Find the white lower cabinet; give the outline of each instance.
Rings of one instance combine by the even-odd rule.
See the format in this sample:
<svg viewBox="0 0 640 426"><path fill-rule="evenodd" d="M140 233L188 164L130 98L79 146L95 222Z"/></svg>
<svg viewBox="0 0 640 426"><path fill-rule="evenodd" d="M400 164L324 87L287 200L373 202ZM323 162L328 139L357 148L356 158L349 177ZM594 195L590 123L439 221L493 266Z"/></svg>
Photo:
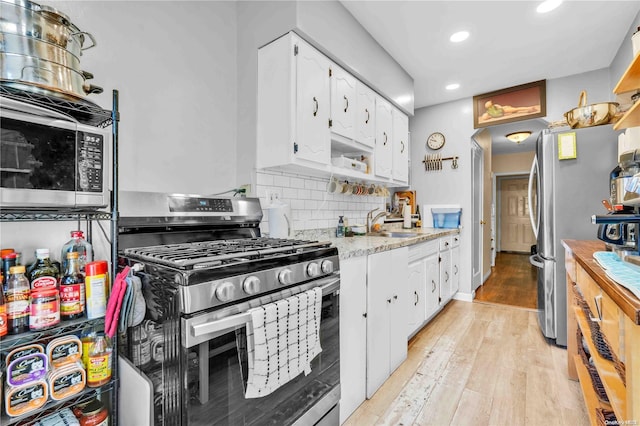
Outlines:
<svg viewBox="0 0 640 426"><path fill-rule="evenodd" d="M366 388L367 398L371 397L386 380L393 371L407 358L407 341L406 337L407 313L408 247L403 247L367 256L367 373Z"/></svg>
<svg viewBox="0 0 640 426"><path fill-rule="evenodd" d="M451 292L452 297L457 293L459 289L460 279L460 254L459 239L459 235L455 235L452 237L451 260L451 271L452 275Z"/></svg>
<svg viewBox="0 0 640 426"><path fill-rule="evenodd" d="M344 422L366 398L366 363L367 311L367 256L361 256L340 261L341 288L340 293L340 375L341 389L340 412L340 423Z"/></svg>

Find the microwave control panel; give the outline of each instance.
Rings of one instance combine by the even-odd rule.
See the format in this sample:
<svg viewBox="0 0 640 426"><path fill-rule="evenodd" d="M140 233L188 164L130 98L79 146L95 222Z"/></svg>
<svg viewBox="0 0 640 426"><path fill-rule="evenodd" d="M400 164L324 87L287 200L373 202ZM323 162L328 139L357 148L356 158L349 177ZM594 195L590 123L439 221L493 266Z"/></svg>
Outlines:
<svg viewBox="0 0 640 426"><path fill-rule="evenodd" d="M83 192L94 192L99 193L103 191L104 139L103 135L78 131L77 156L76 155L78 171L76 184L78 189Z"/></svg>

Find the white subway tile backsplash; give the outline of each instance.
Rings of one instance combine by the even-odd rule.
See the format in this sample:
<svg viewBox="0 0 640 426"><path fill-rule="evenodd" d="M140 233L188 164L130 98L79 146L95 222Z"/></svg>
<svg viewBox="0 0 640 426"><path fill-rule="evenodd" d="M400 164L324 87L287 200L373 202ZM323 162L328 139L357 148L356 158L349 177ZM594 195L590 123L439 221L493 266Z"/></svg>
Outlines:
<svg viewBox="0 0 640 426"><path fill-rule="evenodd" d="M338 216L345 216L350 224L365 224L367 212L376 208L384 211L387 199L383 197L350 195L327 192L328 178L311 177L285 172L260 170L256 174L256 183L255 194L261 201L264 216L261 225L261 232L268 234L268 214L266 207L271 203L267 198L268 194L275 192L279 194L281 201L290 206L292 219L292 231L302 230L336 228Z"/></svg>

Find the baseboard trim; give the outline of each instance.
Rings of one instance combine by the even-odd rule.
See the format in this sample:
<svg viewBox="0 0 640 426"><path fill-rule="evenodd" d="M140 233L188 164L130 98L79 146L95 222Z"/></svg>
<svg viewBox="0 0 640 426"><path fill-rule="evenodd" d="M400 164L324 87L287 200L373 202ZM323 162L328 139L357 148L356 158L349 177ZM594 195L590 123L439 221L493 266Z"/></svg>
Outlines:
<svg viewBox="0 0 640 426"><path fill-rule="evenodd" d="M473 301L475 297L475 291L471 292L473 293L469 293L457 292L453 297L453 299L468 302L473 302Z"/></svg>

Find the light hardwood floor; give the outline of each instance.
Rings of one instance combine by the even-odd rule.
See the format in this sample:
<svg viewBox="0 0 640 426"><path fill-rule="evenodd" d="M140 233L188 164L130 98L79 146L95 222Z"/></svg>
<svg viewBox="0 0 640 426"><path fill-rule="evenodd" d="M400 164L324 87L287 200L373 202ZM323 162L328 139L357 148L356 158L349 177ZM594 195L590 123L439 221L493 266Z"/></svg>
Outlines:
<svg viewBox="0 0 640 426"><path fill-rule="evenodd" d="M444 310L410 341L407 360L400 366L370 400L365 401L347 421L344 425L517 425L589 425L578 382L568 380L566 369L566 350L546 343L540 332L535 311L504 306L452 301Z"/></svg>

